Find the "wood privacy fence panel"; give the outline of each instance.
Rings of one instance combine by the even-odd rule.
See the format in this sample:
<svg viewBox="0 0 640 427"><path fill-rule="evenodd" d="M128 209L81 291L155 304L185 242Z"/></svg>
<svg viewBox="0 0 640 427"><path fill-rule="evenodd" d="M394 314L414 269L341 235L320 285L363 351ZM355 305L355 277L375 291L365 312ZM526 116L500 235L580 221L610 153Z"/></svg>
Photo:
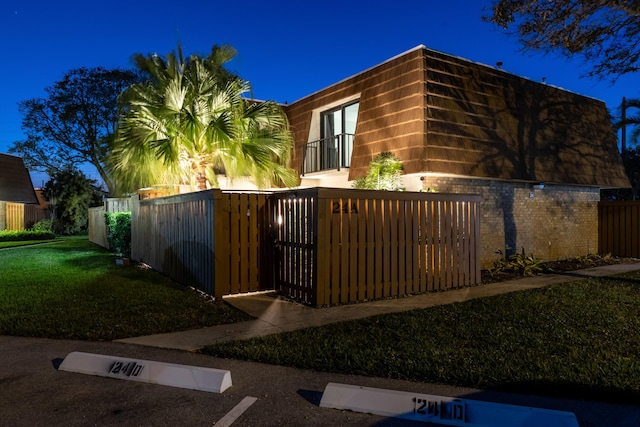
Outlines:
<svg viewBox="0 0 640 427"><path fill-rule="evenodd" d="M103 206L97 207L89 208L88 217L88 237L90 242L97 244L102 247L108 249L107 232L105 218L105 207Z"/></svg>
<svg viewBox="0 0 640 427"><path fill-rule="evenodd" d="M275 253L277 257L275 279L279 290L290 297L315 306L329 305L399 296L403 295L452 289L480 283L479 243L479 208L480 196L443 194L386 192L328 189L303 190L275 195L271 211L271 226L275 231Z"/></svg>
<svg viewBox="0 0 640 427"><path fill-rule="evenodd" d="M200 289L204 292L214 295L214 230L213 213L215 192L205 191L169 197L144 200L133 206L132 215L132 259L143 262L181 283Z"/></svg>
<svg viewBox="0 0 640 427"><path fill-rule="evenodd" d="M21 203L6 202L5 209L6 209L5 218L5 230L25 230L25 205Z"/></svg>
<svg viewBox="0 0 640 427"><path fill-rule="evenodd" d="M36 223L41 220L49 218L49 213L48 209L44 208L39 205L24 205L24 222L25 228L31 228Z"/></svg>
<svg viewBox="0 0 640 427"><path fill-rule="evenodd" d="M599 254L605 254L609 253L614 256L625 257L632 257L636 258L640 257L640 201L620 201L610 202L600 202L598 206L599 220Z"/></svg>
<svg viewBox="0 0 640 427"><path fill-rule="evenodd" d="M267 204L268 194L262 193L219 192L219 198L216 198L214 216L215 226L214 230L215 240L214 252L216 269L215 276L215 294L217 298L227 294L236 294L274 288L270 264L272 259L269 236Z"/></svg>
<svg viewBox="0 0 640 427"><path fill-rule="evenodd" d="M134 208L132 216L132 259L144 262L181 283L192 286L217 297L225 295L261 290L267 286L273 290L273 284L269 279L268 269L264 267L265 259L264 255L268 249L266 229L262 226L267 223L265 207L267 198L266 194L225 192L218 190L209 190L200 192L141 201Z"/></svg>
<svg viewBox="0 0 640 427"><path fill-rule="evenodd" d="M319 226L318 234L326 237L318 248L318 305L334 304L391 297L457 288L480 283L479 244L479 196L418 193L358 192L320 191L318 200Z"/></svg>

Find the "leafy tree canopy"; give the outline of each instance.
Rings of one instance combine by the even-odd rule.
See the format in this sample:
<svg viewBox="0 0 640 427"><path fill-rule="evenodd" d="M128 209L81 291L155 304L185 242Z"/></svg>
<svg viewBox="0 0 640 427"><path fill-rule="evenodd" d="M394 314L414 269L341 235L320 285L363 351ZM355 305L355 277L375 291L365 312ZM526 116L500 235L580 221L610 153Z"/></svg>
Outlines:
<svg viewBox="0 0 640 427"><path fill-rule="evenodd" d="M638 71L640 67L640 45L638 41L640 34L640 3L636 0L601 0L595 1L573 0L494 0L488 15L483 16L484 21L492 22L505 29L514 29L525 49L539 51L546 53L559 52L568 57L580 54L590 67L589 76L614 80L621 75Z"/></svg>
<svg viewBox="0 0 640 427"><path fill-rule="evenodd" d="M228 178L249 177L260 187L283 183L288 186L297 184L297 175L288 167L293 141L286 115L275 102L256 102L244 97L251 90L248 83L225 69L224 65L235 56L235 50L229 46L214 46L206 58L195 54L184 59L180 45L177 50L163 57L156 55L135 55L134 60L139 69L151 77L149 81L133 85L124 92L121 98L121 115L110 165L124 192L152 185L190 184L192 188L203 189L218 186L216 173L224 173Z"/></svg>
<svg viewBox="0 0 640 427"><path fill-rule="evenodd" d="M384 190L395 191L402 190L401 175L403 168L400 159L390 152L383 152L374 158L370 163L368 171L366 176L357 178L352 185L353 188L362 189Z"/></svg>
<svg viewBox="0 0 640 427"><path fill-rule="evenodd" d="M68 168L83 163L89 163L95 167L111 192L114 183L105 168L105 162L111 147L114 132L118 117L117 98L124 89L143 78L139 73L129 70L84 67L68 71L61 80L46 88L46 98L34 98L19 103L19 110L23 114L22 127L27 137L24 141L16 141L9 151L22 157L29 169L45 172L51 176Z"/></svg>
<svg viewBox="0 0 640 427"><path fill-rule="evenodd" d="M79 233L87 228L88 214L88 208L102 205L102 194L97 185L96 181L88 179L82 172L72 167L68 167L53 173L50 179L45 185L43 194L53 212L53 231L57 234L70 235Z"/></svg>

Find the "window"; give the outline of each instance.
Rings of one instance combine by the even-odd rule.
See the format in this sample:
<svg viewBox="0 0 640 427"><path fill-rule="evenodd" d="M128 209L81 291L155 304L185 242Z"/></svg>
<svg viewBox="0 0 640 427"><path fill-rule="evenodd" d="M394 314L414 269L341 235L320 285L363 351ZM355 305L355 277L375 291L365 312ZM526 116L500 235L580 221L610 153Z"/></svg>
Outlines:
<svg viewBox="0 0 640 427"><path fill-rule="evenodd" d="M332 169L338 169L350 166L351 157L353 149L353 143L356 127L359 106L359 102L355 101L325 111L320 114L320 140L308 143L306 155L304 172L311 172Z"/></svg>

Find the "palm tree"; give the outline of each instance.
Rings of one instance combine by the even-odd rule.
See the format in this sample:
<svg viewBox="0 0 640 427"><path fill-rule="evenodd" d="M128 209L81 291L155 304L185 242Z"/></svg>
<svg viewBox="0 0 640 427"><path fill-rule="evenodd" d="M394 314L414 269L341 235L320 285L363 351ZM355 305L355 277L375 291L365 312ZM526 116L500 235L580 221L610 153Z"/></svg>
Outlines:
<svg viewBox="0 0 640 427"><path fill-rule="evenodd" d="M297 175L288 167L293 141L286 116L280 107L272 102L255 102L243 97L251 90L248 83L225 69L224 64L236 54L229 46L214 46L206 59L194 54L185 60L178 45L178 53L172 52L164 59L157 55L134 55L136 66L151 77L149 81L131 86L121 96L121 117L118 125L111 164L114 176L129 190L156 184L188 184L200 190L218 186L215 172L221 172L231 179L249 176L260 189L270 185L297 185Z"/></svg>
<svg viewBox="0 0 640 427"><path fill-rule="evenodd" d="M636 111L636 114L631 116L627 114L627 110L630 108L640 109L640 99L627 99L623 97L621 105L619 109L620 111L620 120L614 123L614 127L616 130L621 129L621 152L624 153L629 145L637 145L640 140L640 112ZM631 126L633 127L628 139L627 137L627 126Z"/></svg>
<svg viewBox="0 0 640 427"><path fill-rule="evenodd" d="M368 189L381 190L398 191L402 190L402 186L401 177L403 168L401 160L391 152L383 152L378 155L370 162L368 171L366 176L359 177L353 182L352 187L358 189Z"/></svg>

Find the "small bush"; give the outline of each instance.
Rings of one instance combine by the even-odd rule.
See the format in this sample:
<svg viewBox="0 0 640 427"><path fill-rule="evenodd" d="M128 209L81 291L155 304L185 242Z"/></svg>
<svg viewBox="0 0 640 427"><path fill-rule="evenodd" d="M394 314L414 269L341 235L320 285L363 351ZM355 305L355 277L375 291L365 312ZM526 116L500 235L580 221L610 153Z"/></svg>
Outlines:
<svg viewBox="0 0 640 427"><path fill-rule="evenodd" d="M368 171L366 176L356 178L352 185L353 188L360 189L385 190L390 191L404 191L401 180L403 167L400 159L390 152L383 152L370 162Z"/></svg>
<svg viewBox="0 0 640 427"><path fill-rule="evenodd" d="M39 231L51 232L53 227L52 220L50 219L44 219L37 222L31 227L31 231Z"/></svg>
<svg viewBox="0 0 640 427"><path fill-rule="evenodd" d="M517 273L526 276L532 276L543 271L543 260L536 258L532 255L526 255L523 247L521 254L514 254L507 258L502 258L494 262L493 267L488 270L492 276L499 273Z"/></svg>
<svg viewBox="0 0 640 427"><path fill-rule="evenodd" d="M109 248L119 256L130 257L131 251L131 212L118 212L114 213L110 212L105 212L105 219L107 227L107 237Z"/></svg>
<svg viewBox="0 0 640 427"><path fill-rule="evenodd" d="M50 231L37 231L29 230L17 231L9 230L0 231L0 242L18 241L41 240L51 240L55 239L54 233Z"/></svg>

